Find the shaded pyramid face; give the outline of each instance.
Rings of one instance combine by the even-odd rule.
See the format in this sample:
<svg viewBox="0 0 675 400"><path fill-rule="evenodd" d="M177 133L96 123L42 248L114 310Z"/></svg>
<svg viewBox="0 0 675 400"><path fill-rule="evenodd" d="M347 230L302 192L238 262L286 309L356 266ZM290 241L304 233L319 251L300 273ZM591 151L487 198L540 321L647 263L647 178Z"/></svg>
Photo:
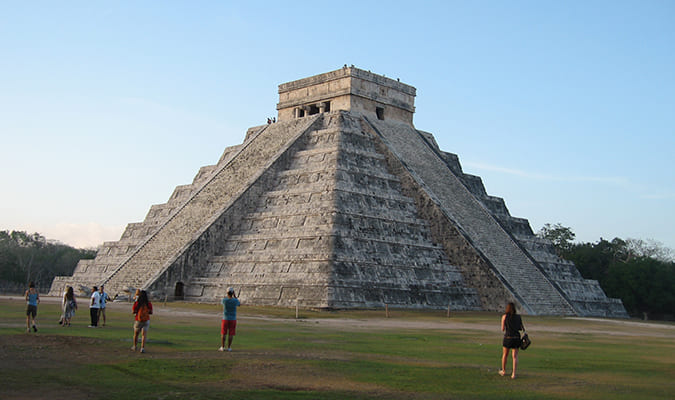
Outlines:
<svg viewBox="0 0 675 400"><path fill-rule="evenodd" d="M270 186L257 198L236 228L224 238L223 250L209 258L206 266L196 277L186 282L187 296L214 297L222 296L223 286L234 286L240 290L240 298L248 303L278 305L296 305L323 308L379 307L385 304L409 307L450 307L455 310L480 309L480 304L475 290L467 288L457 267L452 265L440 246L433 243L427 222L418 217L414 201L402 194L399 179L388 171L384 156L376 150L374 137L362 129L363 122L358 116L341 112L325 115L298 140L297 150L289 153L285 164L275 175Z"/></svg>

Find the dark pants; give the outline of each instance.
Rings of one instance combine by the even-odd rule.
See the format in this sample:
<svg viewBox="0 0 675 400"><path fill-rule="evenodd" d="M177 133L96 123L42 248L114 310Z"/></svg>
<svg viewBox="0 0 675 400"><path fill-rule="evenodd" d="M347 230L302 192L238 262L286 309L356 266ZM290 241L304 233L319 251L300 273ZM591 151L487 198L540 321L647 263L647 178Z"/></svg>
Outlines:
<svg viewBox="0 0 675 400"><path fill-rule="evenodd" d="M91 325L93 326L97 326L98 325L99 309L97 308L90 308Z"/></svg>

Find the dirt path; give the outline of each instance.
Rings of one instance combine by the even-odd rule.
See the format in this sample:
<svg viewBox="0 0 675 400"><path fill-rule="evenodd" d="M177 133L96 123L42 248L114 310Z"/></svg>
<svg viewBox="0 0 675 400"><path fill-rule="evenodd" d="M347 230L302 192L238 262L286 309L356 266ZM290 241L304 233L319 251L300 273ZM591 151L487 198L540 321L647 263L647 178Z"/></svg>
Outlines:
<svg viewBox="0 0 675 400"><path fill-rule="evenodd" d="M328 327L339 330L392 330L396 329L417 330L473 330L499 332L499 322L497 317L495 324L477 323L471 323L456 321L451 318L437 321L410 320L380 317L365 319L341 318L306 318L300 319L278 318L265 316L247 315L241 312L240 320L259 320L283 323L294 322ZM561 326L557 324L547 324L541 321L529 322L526 326L529 332L546 332L581 333L632 336L665 337L675 338L675 324L648 323L639 321L593 318L570 317L569 319L588 322L588 326L578 327ZM167 306L158 310L159 315L183 316L196 318L219 319L220 314L191 311Z"/></svg>
<svg viewBox="0 0 675 400"><path fill-rule="evenodd" d="M247 315L244 310L240 315L239 320L259 320L280 323L301 323L322 326L340 330L391 330L395 329L418 330L473 330L499 332L499 320L496 316L494 324L461 322L451 318L430 321L375 317L366 319L342 318L305 318L296 320L292 318L281 318L258 315ZM529 332L551 332L587 334L598 334L628 336L662 337L675 339L675 324L613 319L595 318L569 317L567 319L585 322L585 326L565 326L540 320L533 320L527 321L527 316L524 316L526 327ZM174 307L169 302L166 306L156 307L156 315L211 319L218 320L222 314ZM115 302L108 305L111 309L123 309L131 305L126 302ZM60 299L55 297L41 296L41 302L59 303ZM22 300L22 296L0 296L0 299L12 300L17 301Z"/></svg>

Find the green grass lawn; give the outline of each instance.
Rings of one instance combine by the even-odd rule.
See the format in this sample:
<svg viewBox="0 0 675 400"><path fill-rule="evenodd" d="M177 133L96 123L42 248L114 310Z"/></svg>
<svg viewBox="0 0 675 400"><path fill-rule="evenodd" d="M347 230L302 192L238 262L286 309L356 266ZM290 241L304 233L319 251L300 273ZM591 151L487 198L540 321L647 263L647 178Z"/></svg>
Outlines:
<svg viewBox="0 0 675 400"><path fill-rule="evenodd" d="M81 308L70 329L58 326L59 305L42 302L39 308L39 333L26 334L23 301L2 299L0 303L0 373L2 377L1 399L43 398L170 399L220 399L232 397L244 399L587 399L675 399L675 327L671 324L618 324L614 322L523 316L533 341L532 347L521 353L517 380L498 376L501 351L499 315L487 313L454 313L449 320L443 312L393 311L387 320L383 311L301 312L301 319L295 320L295 309L241 307L233 353L218 352L221 307L216 305L171 303L155 303L156 312L151 321L147 354L131 353L132 317L129 304L114 304L108 310L108 325L97 329L88 328L88 309ZM397 323L419 323L417 327L397 328ZM352 321L385 321L387 326ZM449 322L461 324L461 328L442 327ZM192 317L185 312L199 313Z"/></svg>

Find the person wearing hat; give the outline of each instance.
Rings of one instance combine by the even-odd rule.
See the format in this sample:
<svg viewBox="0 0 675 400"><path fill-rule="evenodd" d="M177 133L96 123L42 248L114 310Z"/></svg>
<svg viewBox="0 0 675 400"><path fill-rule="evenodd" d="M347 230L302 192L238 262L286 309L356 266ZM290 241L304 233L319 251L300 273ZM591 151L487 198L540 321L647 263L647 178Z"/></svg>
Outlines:
<svg viewBox="0 0 675 400"><path fill-rule="evenodd" d="M240 302L235 295L234 289L230 286L227 290L227 297L222 299L223 309L223 318L221 322L221 347L217 350L221 351L225 351L225 337L228 336L227 347L227 351L231 351L231 345L236 332L236 317L237 307L240 306Z"/></svg>

